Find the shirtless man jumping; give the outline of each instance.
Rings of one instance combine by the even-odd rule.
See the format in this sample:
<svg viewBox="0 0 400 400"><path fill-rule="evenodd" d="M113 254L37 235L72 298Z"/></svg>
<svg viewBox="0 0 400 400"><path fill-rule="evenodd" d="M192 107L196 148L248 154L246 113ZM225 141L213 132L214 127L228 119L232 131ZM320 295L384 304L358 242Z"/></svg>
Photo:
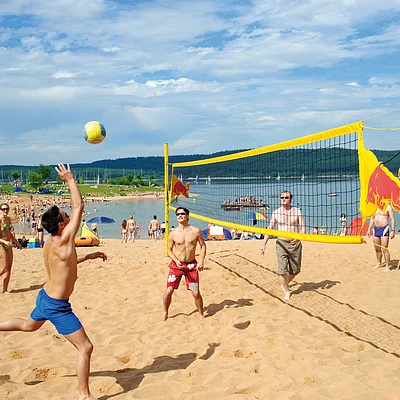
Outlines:
<svg viewBox="0 0 400 400"><path fill-rule="evenodd" d="M291 294L289 284L300 271L301 267L302 249L302 245L299 240L280 237L276 241L276 251L278 262L278 273L280 277L281 285L284 292L284 299L289 301ZM281 203L281 207L275 210L272 215L268 229L274 229L275 225L278 224L278 229L287 232L296 232L306 233L306 227L304 217L300 209L291 205L293 196L291 192L287 191L283 191L280 196ZM266 234L264 243L261 249L261 253L264 254L266 245L268 243L270 236Z"/></svg>
<svg viewBox="0 0 400 400"><path fill-rule="evenodd" d="M199 288L199 276L198 271L204 270L204 260L206 253L206 246L200 229L189 224L189 210L183 207L180 207L175 210L179 226L169 233L168 246L168 254L172 261L169 265L169 272L167 282L167 286L163 298L164 315L163 316L165 321L168 317L168 310L171 303L174 290L178 289L182 275L185 276L187 290L191 290L198 311L201 319L204 319L203 308L203 300ZM197 243L200 247L200 253L197 262L195 258Z"/></svg>
<svg viewBox="0 0 400 400"><path fill-rule="evenodd" d="M377 261L377 265L373 268L378 268L383 267L382 260L382 252L385 259L385 267L384 271L390 271L390 254L388 248L389 242L389 238L393 239L395 235L395 222L394 213L391 205L388 205L385 212L382 212L379 208L370 220L370 231L368 232L368 236L373 235L373 241L375 245L375 252ZM389 229L389 218L391 222L391 229Z"/></svg>
<svg viewBox="0 0 400 400"><path fill-rule="evenodd" d="M59 334L63 335L78 351L76 366L76 371L78 380L79 400L97 400L90 393L89 384L90 360L93 346L79 320L73 312L68 299L73 292L77 276L77 264L90 259L102 258L104 262L108 256L102 252L96 252L81 256L77 256L75 248L75 236L79 228L83 209L82 197L68 164L67 168L61 163L55 169L62 180L68 183L71 196L72 213L70 217L56 206L53 206L42 215L42 225L51 236L46 241L44 247L44 261L47 271L48 278L43 288L39 291L36 302L36 307L32 312L29 319L24 319L16 317L0 322L0 331L17 331L32 332L38 330L48 319L55 326Z"/></svg>

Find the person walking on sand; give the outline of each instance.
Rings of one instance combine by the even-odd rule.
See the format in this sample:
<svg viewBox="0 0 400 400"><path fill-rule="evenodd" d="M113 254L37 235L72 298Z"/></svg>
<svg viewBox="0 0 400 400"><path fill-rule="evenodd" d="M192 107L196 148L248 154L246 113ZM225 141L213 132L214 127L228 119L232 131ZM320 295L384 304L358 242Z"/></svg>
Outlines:
<svg viewBox="0 0 400 400"><path fill-rule="evenodd" d="M127 228L128 236L127 240L130 241L132 241L132 243L135 241L136 231L137 228L135 220L134 221L132 214L129 218L129 219L127 222Z"/></svg>
<svg viewBox="0 0 400 400"><path fill-rule="evenodd" d="M77 264L90 259L107 259L107 255L102 252L89 253L83 256L78 256L75 249L75 236L79 228L83 209L82 198L70 167L59 163L55 169L62 180L68 184L71 196L72 212L71 217L56 206L51 207L42 215L42 226L52 236L47 239L43 250L44 260L48 276L46 282L37 295L36 306L28 320L16 317L0 322L0 331L15 331L32 332L38 330L48 319L55 326L59 334L63 335L77 350L76 372L78 380L79 400L97 400L91 394L89 388L90 359L93 347L81 323L73 312L68 299L73 292L75 283L77 279Z"/></svg>
<svg viewBox="0 0 400 400"><path fill-rule="evenodd" d="M123 220L121 226L122 242L123 243L127 243L127 221L125 220Z"/></svg>
<svg viewBox="0 0 400 400"><path fill-rule="evenodd" d="M367 236L373 236L373 241L375 246L375 252L377 263L374 268L378 268L383 267L382 260L382 252L385 259L385 267L384 271L390 271L390 254L388 248L389 243L389 239L393 239L395 236L395 230L396 224L393 209L389 203L387 207L384 212L378 208L377 210L370 220L370 229ZM391 230L389 227L389 218L391 223Z"/></svg>
<svg viewBox="0 0 400 400"><path fill-rule="evenodd" d="M284 292L284 299L289 301L291 294L289 284L300 271L301 267L302 249L302 245L299 240L287 238L279 237L276 241L276 251L278 263L278 274L280 278L281 285ZM275 210L272 215L268 229L274 229L275 225L278 224L278 229L287 232L306 233L306 227L304 217L300 209L291 205L293 196L291 192L287 191L283 191L280 195L281 207ZM270 236L265 234L265 240L260 251L264 256L266 244L268 243Z"/></svg>
<svg viewBox="0 0 400 400"><path fill-rule="evenodd" d="M199 287L199 276L198 271L204 270L204 261L206 254L206 245L200 229L189 224L189 209L182 207L178 207L175 212L178 222L178 227L170 232L168 240L168 255L172 260L169 266L169 272L167 280L167 286L163 298L163 308L164 310L163 317L165 321L168 317L168 312L174 290L178 289L182 275L185 276L187 290L190 290L194 298L195 304L201 319L204 319L203 306L203 301ZM197 243L200 247L200 253L197 262L195 258Z"/></svg>
<svg viewBox="0 0 400 400"><path fill-rule="evenodd" d="M13 252L12 245L15 244L17 248L22 249L21 245L16 238L14 233L14 229L11 223L11 219L9 215L10 208L8 203L2 203L0 206L0 276L3 276L3 284L2 293L8 292L8 286L10 281L13 262Z"/></svg>
<svg viewBox="0 0 400 400"><path fill-rule="evenodd" d="M149 224L148 229L150 235L150 239L153 239L153 241L156 241L158 237L158 230L160 225L156 215L154 215L152 220L151 220Z"/></svg>

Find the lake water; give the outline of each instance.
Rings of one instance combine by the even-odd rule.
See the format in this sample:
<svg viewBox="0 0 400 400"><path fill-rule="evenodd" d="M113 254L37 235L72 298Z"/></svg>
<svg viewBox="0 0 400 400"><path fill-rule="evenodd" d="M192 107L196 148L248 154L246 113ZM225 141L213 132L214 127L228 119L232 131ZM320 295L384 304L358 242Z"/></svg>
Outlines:
<svg viewBox="0 0 400 400"><path fill-rule="evenodd" d="M311 233L314 226L326 227L328 235L338 232L340 226L339 219L341 212L346 213L348 225L359 213L359 194L358 179L337 180L326 180L317 179L304 182L299 179L281 179L279 182L275 180L261 180L213 181L209 184L201 183L197 185L193 184L190 191L192 198L181 198L173 206L185 206L193 213L208 217L213 219L252 226L254 221L245 217L251 212L258 211L270 218L272 211L280 206L279 194L283 190L289 190L294 194L293 203L301 208L306 220L307 232ZM142 239L147 239L147 226L155 214L161 223L164 219L164 200L155 198L138 199L96 203L89 205L85 205L85 210L89 215L85 216L86 221L95 216L103 215L114 219L116 223L99 225L100 234L101 238L121 238L121 224L124 219L128 220L131 214L137 223L145 228L139 232ZM263 209L243 208L233 211L226 211L220 206L226 200L233 200L239 196L247 197L251 195L258 200L261 196L268 206ZM202 229L208 227L206 222L192 218L190 223ZM170 226L177 224L174 212L169 213ZM256 221L258 227L267 227L269 219ZM400 227L400 214L395 212L397 231ZM29 229L16 225L16 232Z"/></svg>

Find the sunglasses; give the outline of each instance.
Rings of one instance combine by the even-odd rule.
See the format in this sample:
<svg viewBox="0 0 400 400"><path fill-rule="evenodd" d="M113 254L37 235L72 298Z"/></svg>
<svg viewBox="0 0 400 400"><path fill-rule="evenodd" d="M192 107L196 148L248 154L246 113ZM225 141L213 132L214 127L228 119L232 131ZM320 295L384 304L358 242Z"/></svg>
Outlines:
<svg viewBox="0 0 400 400"><path fill-rule="evenodd" d="M3 211L7 211L10 209L6 207L2 207L1 210Z"/></svg>
<svg viewBox="0 0 400 400"><path fill-rule="evenodd" d="M186 213L177 213L176 216L181 216L188 215Z"/></svg>
<svg viewBox="0 0 400 400"><path fill-rule="evenodd" d="M290 197L288 196L280 196L280 199L290 199Z"/></svg>

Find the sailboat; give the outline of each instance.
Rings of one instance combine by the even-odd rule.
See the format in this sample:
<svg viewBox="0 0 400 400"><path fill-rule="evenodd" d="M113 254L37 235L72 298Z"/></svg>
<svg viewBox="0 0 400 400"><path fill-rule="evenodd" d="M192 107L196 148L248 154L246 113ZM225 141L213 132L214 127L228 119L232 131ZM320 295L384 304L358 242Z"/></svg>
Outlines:
<svg viewBox="0 0 400 400"><path fill-rule="evenodd" d="M209 185L211 184L211 179L209 175L208 178L206 180L206 184Z"/></svg>
<svg viewBox="0 0 400 400"><path fill-rule="evenodd" d="M278 175L276 179L276 180L280 180L280 176L278 172Z"/></svg>
<svg viewBox="0 0 400 400"><path fill-rule="evenodd" d="M195 182L197 184L201 183L200 182L200 179L198 175L196 175Z"/></svg>
<svg viewBox="0 0 400 400"><path fill-rule="evenodd" d="M182 183L183 181L183 177L181 173L179 179Z"/></svg>
<svg viewBox="0 0 400 400"><path fill-rule="evenodd" d="M305 179L304 174L302 174L301 179L301 181L304 181L304 177Z"/></svg>

